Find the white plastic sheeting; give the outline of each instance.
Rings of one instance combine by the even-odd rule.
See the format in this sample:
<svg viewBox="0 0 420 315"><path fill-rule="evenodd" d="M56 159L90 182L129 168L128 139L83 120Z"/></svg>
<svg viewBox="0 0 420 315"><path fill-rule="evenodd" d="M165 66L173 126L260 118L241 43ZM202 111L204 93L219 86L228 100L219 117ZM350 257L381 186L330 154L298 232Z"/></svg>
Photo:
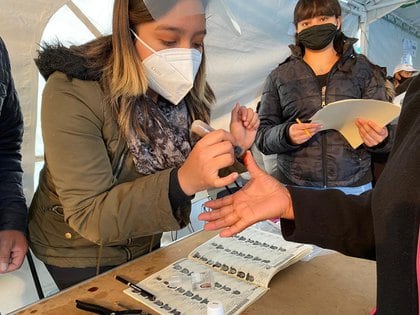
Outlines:
<svg viewBox="0 0 420 315"><path fill-rule="evenodd" d="M255 106L259 98L263 81L269 72L289 55L288 45L293 42L292 15L296 0L265 0L261 1L249 0L225 0L242 29L242 36L235 35L227 21L215 15L208 17L208 35L206 39L208 61L208 78L215 91L218 100L212 111L213 124L217 127L227 128L229 113L236 102L250 106ZM103 21L103 11L110 12L112 1L94 0L33 0L29 1L19 0L0 0L0 34L7 44L12 62L13 72L25 117L25 135L23 148L25 177L25 192L29 201L33 192L33 184L35 153L35 140L38 97L38 75L33 61L42 35L49 20L65 4L78 8L86 14L88 20L101 32L110 31L110 21ZM402 52L402 38L409 38L418 44L419 39L404 32L399 28L386 21L380 20L370 25L369 57L372 61L392 69L400 60ZM348 36L357 36L357 32L359 20L358 16L345 12L343 30ZM85 26L76 20L67 23L62 32L67 44L71 42L71 34L76 37L80 28ZM413 59L415 66L420 66L419 50L417 50L417 56ZM100 9L93 12L86 9L93 3ZM61 38L59 33L56 37Z"/></svg>

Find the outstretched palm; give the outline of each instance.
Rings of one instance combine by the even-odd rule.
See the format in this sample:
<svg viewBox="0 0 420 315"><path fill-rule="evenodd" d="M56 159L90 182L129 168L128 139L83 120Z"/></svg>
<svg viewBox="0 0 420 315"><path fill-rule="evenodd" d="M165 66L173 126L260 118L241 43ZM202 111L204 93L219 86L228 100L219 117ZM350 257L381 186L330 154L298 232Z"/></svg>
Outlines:
<svg viewBox="0 0 420 315"><path fill-rule="evenodd" d="M200 220L208 221L205 225L205 230L214 230L222 228L220 236L231 236L242 231L249 226L259 221L276 217L284 217L293 218L290 195L285 187L278 182L277 180L258 168L250 152L246 152L245 162L251 175L251 180L241 189L232 195L216 200L207 202L205 205L213 210L210 212L204 213L199 216Z"/></svg>

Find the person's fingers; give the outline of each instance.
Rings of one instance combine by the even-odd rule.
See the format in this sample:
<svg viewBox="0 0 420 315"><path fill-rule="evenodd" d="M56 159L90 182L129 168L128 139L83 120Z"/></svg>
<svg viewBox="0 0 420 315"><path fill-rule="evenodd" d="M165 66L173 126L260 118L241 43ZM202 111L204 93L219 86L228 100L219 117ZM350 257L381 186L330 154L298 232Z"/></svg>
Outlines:
<svg viewBox="0 0 420 315"><path fill-rule="evenodd" d="M218 199L208 201L204 203L204 206L208 208L215 209L219 209L226 206L231 204L233 199L232 195L228 195L228 196ZM200 218L202 215L209 219L214 217L217 215L216 211L210 211L212 212L207 212L200 214Z"/></svg>
<svg viewBox="0 0 420 315"><path fill-rule="evenodd" d="M382 142L388 135L388 132L386 127L381 127L373 122L362 119L360 119L360 118L356 120L356 125L359 129L359 133L363 141L366 146L371 147L375 146Z"/></svg>
<svg viewBox="0 0 420 315"><path fill-rule="evenodd" d="M373 145L377 145L383 141L388 135L388 130L386 127L382 127L378 125L372 121L368 121L367 125L369 126L368 132L370 137L373 139Z"/></svg>
<svg viewBox="0 0 420 315"><path fill-rule="evenodd" d="M235 211L232 209L229 210L229 215L224 216L222 220L218 220L214 222L217 229L223 228L223 230L218 234L222 237L230 237L242 231L254 223L258 221L258 219L253 212L252 209L246 209L247 206L244 204L242 204L243 207L239 206L239 208ZM239 214L243 211L247 211L247 215L245 216ZM223 209L227 211L229 209Z"/></svg>
<svg viewBox="0 0 420 315"><path fill-rule="evenodd" d="M377 134L381 136L383 136L387 133L387 129L386 127L382 127L374 122L372 121L367 121L367 125Z"/></svg>
<svg viewBox="0 0 420 315"><path fill-rule="evenodd" d="M11 272L16 270L20 268L25 258L26 252L27 251L19 251L17 252L13 252L12 258L8 267L7 272Z"/></svg>
<svg viewBox="0 0 420 315"><path fill-rule="evenodd" d="M212 209L211 211L207 211L199 214L198 216L198 220L201 221L211 221L218 218L217 212L219 211L215 210ZM204 206L206 206L207 207L205 203Z"/></svg>
<svg viewBox="0 0 420 315"><path fill-rule="evenodd" d="M222 129L218 129L211 132L207 134L197 142L195 146L208 146L216 144L220 142L227 141L231 143L234 143L234 138L231 133L226 131Z"/></svg>
<svg viewBox="0 0 420 315"><path fill-rule="evenodd" d="M10 230L0 231L0 273L8 272L16 270L21 266L25 257L28 248L28 244L25 236L22 232L18 231Z"/></svg>
<svg viewBox="0 0 420 315"><path fill-rule="evenodd" d="M229 227L234 225L238 223L237 222L241 220L241 219L237 214L232 205L229 205L225 207L216 211L218 213L214 216L213 217L214 219L206 222L204 226L205 231L206 230L217 230L223 228Z"/></svg>
<svg viewBox="0 0 420 315"><path fill-rule="evenodd" d="M4 262L0 262L0 273L3 273L7 271L8 269L9 264Z"/></svg>
<svg viewBox="0 0 420 315"><path fill-rule="evenodd" d="M248 126L249 129L254 129L254 130L258 129L260 122L258 114L251 110L252 112L251 116L252 118L250 121L249 125Z"/></svg>
<svg viewBox="0 0 420 315"><path fill-rule="evenodd" d="M224 177L218 178L214 180L214 187L216 188L220 188L226 186L227 186L233 183L238 179L239 175L237 172L234 172Z"/></svg>
<svg viewBox="0 0 420 315"><path fill-rule="evenodd" d="M10 258L12 246L12 243L9 241L7 241L0 239L0 273L6 272L8 268L10 262Z"/></svg>
<svg viewBox="0 0 420 315"><path fill-rule="evenodd" d="M310 125L306 128L310 133L314 134L318 132L322 127L321 125L317 124L308 124Z"/></svg>
<svg viewBox="0 0 420 315"><path fill-rule="evenodd" d="M375 133L379 135L384 136L386 133L387 135L387 129L386 127L382 127L374 122L369 120L361 119L363 118L358 118L355 123L359 129L362 129L369 133Z"/></svg>
<svg viewBox="0 0 420 315"><path fill-rule="evenodd" d="M248 127L249 127L251 123L254 116L254 112L252 108L245 108L245 117L243 117L243 121L245 122L245 126Z"/></svg>
<svg viewBox="0 0 420 315"><path fill-rule="evenodd" d="M213 159L220 168L222 168L233 164L234 162L234 147L231 142L227 141L224 141L217 143L210 146L204 151L201 153L203 154L202 158L205 159Z"/></svg>
<svg viewBox="0 0 420 315"><path fill-rule="evenodd" d="M242 124L245 128L249 128L249 126L252 120L253 116L253 110L244 106L242 106L238 103L235 105L238 106L239 110L239 116L238 116Z"/></svg>
<svg viewBox="0 0 420 315"><path fill-rule="evenodd" d="M370 147L376 145L377 143L373 137L371 137L369 133L365 131L361 131L360 134L362 139L365 144L366 145Z"/></svg>
<svg viewBox="0 0 420 315"><path fill-rule="evenodd" d="M310 129L306 128L305 125L311 125L309 124L293 124L290 126L289 133L289 137L293 144L298 145L299 145L309 140L317 130L316 127L309 127Z"/></svg>
<svg viewBox="0 0 420 315"><path fill-rule="evenodd" d="M373 146L374 140L375 139L372 139L369 133L369 127L366 120L359 118L356 121L356 125L358 128L360 137L362 138L364 144L369 147Z"/></svg>
<svg viewBox="0 0 420 315"><path fill-rule="evenodd" d="M230 237L235 235L238 233L242 232L247 226L240 224L243 222L238 222L238 223L231 226L222 230L219 234L222 237Z"/></svg>

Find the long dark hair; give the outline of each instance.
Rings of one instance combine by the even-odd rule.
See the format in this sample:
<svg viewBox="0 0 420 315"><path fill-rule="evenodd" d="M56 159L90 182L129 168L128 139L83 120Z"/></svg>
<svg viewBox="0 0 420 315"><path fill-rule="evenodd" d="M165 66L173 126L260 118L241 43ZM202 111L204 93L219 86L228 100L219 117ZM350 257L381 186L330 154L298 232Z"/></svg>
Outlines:
<svg viewBox="0 0 420 315"><path fill-rule="evenodd" d="M137 119L135 103L136 99L146 93L148 87L146 75L134 45L134 39L129 30L138 24L153 21L153 18L142 0L115 0L113 15L113 35L104 36L84 45L71 48L75 53L84 57L91 71L98 74L105 96L105 103L111 107L115 118L123 135L127 139L137 135L143 140L148 141L144 126L140 126ZM215 100L214 93L206 81L205 66L205 55L203 50L203 58L192 89L186 97L188 107L193 119L199 119L208 122L210 118L210 106ZM148 108L142 108L144 117L148 117ZM171 0L171 5L175 4L178 0Z"/></svg>
<svg viewBox="0 0 420 315"><path fill-rule="evenodd" d="M313 18L317 16L330 16L341 17L341 7L338 0L299 0L295 7L294 12L294 23L296 27L299 22L308 19ZM334 48L336 52L341 56L343 52L344 41L346 37L341 30L341 25L334 39ZM304 46L298 41L296 32L295 39L295 44L301 48L304 53Z"/></svg>

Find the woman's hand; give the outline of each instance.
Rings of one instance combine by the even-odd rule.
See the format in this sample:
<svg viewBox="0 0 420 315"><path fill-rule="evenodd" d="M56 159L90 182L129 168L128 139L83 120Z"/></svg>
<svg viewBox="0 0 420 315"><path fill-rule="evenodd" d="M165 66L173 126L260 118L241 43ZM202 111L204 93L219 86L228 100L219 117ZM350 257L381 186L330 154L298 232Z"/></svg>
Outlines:
<svg viewBox="0 0 420 315"><path fill-rule="evenodd" d="M232 183L238 178L238 173L234 172L222 178L218 175L220 169L233 165L235 158L233 144L234 140L231 134L224 130L220 129L211 132L197 142L187 159L178 171L178 178L181 189L188 195L192 195L199 191L211 188L218 188L223 187Z"/></svg>
<svg viewBox="0 0 420 315"><path fill-rule="evenodd" d="M233 136L235 140L234 145L238 146L245 151L251 147L255 140L256 134L260 121L257 113L253 109L240 106L238 102L233 109L231 113L230 131Z"/></svg>
<svg viewBox="0 0 420 315"><path fill-rule="evenodd" d="M307 141L320 130L322 126L320 124L310 123L295 123L290 126L289 131L289 136L290 140L293 145L299 145L304 143Z"/></svg>
<svg viewBox="0 0 420 315"><path fill-rule="evenodd" d="M372 121L358 118L355 123L359 130L359 133L365 145L369 147L373 147L383 142L388 136L388 129L385 127L381 127Z"/></svg>
<svg viewBox="0 0 420 315"><path fill-rule="evenodd" d="M15 230L5 230L0 232L0 274L14 271L20 268L25 258L27 252L28 246L27 240L23 232Z"/></svg>
<svg viewBox="0 0 420 315"><path fill-rule="evenodd" d="M294 219L291 197L287 189L274 178L270 176L258 167L250 152L247 150L244 160L250 174L251 178L243 188L233 194L223 198L211 201L205 203L205 206L213 210L209 212L201 213L198 218L203 221L207 221L204 226L204 230L212 230L223 229L219 235L223 237L228 237L240 232L255 223L263 220L275 218L281 218Z"/></svg>

